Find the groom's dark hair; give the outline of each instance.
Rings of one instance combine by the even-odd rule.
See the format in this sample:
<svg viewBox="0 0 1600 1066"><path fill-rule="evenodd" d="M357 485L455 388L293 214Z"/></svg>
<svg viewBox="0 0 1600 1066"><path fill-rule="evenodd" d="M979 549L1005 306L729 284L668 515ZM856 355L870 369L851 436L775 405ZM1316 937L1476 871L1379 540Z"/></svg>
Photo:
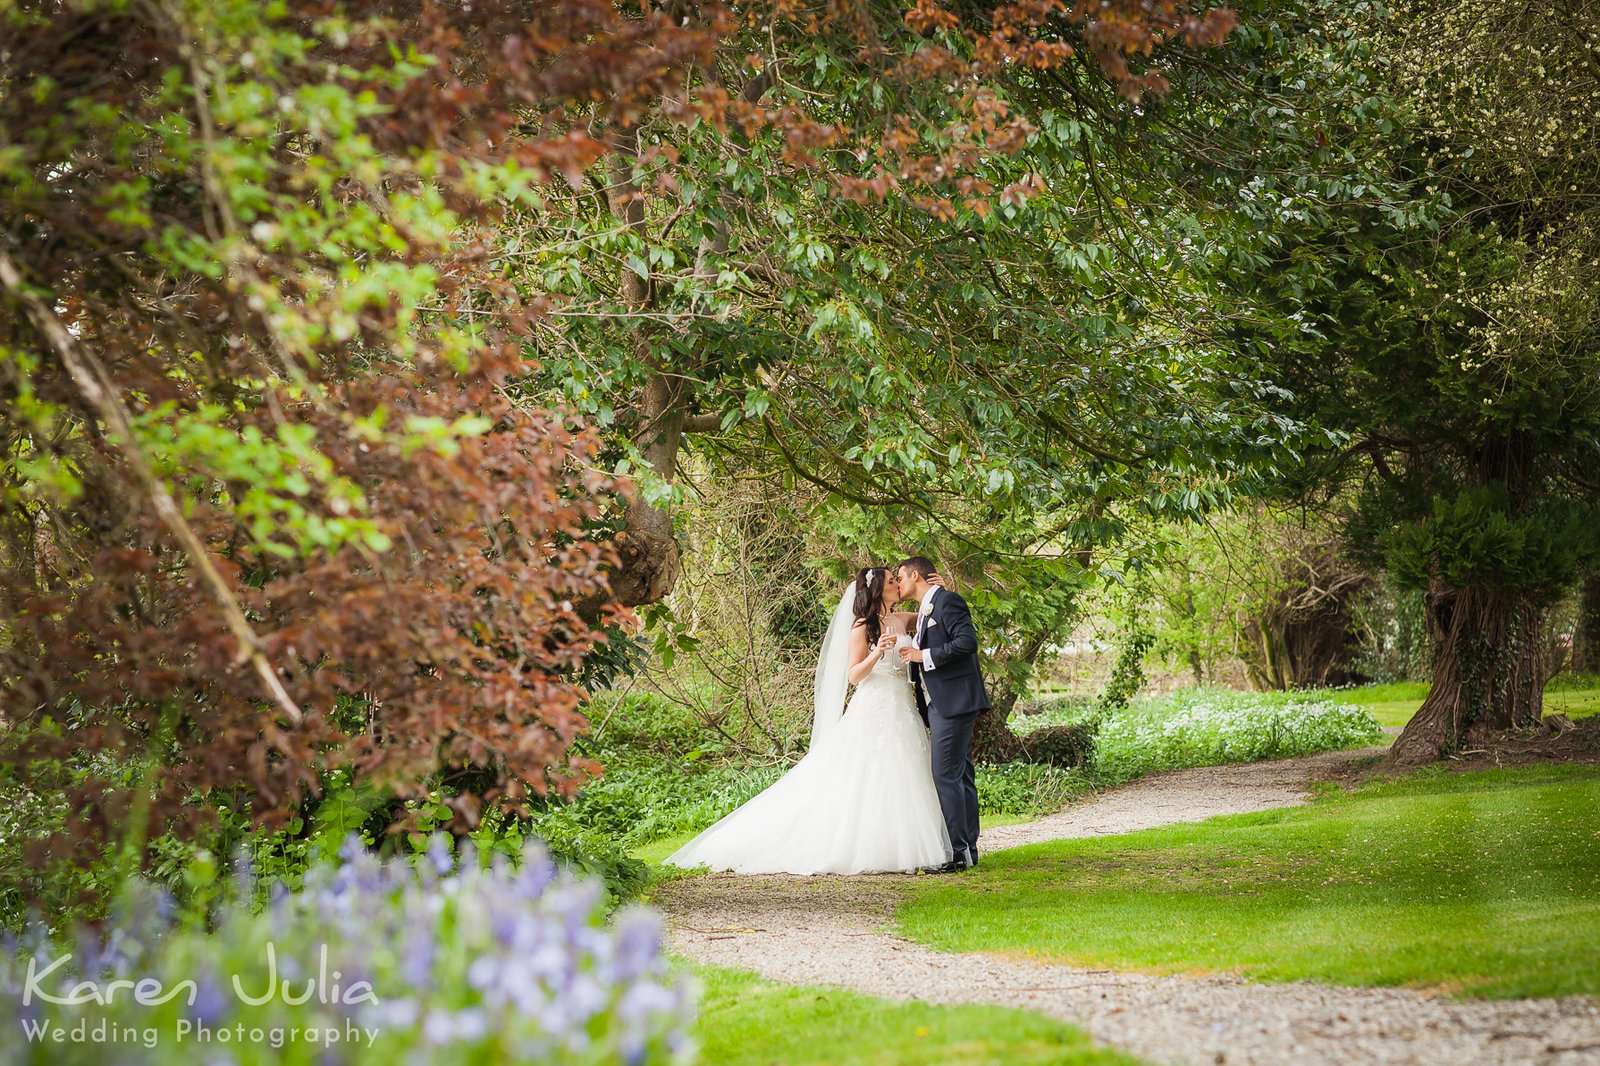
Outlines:
<svg viewBox="0 0 1600 1066"><path fill-rule="evenodd" d="M912 556L898 564L898 568L910 569L922 577L926 578L937 572L937 566L929 559L922 556Z"/></svg>

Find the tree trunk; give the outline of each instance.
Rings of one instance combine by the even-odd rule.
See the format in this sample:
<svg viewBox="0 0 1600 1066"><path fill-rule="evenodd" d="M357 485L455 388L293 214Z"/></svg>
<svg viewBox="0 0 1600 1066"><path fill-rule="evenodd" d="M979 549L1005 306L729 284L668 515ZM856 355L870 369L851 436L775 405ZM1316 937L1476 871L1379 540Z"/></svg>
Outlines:
<svg viewBox="0 0 1600 1066"><path fill-rule="evenodd" d="M641 364L654 368L642 395L635 441L657 476L670 483L675 477L678 453L685 433L712 431L721 423L716 413L688 415L690 396L685 382L696 373L693 367L676 367L651 355L648 335L643 324L634 333L635 354ZM661 601L673 589L682 573L681 555L669 508L635 500L625 511L625 530L616 539L619 561L610 578L615 599L629 607ZM647 239L645 201L635 175L639 152L638 124L613 130L610 142L618 163L609 187L610 208L629 230ZM715 221L713 233L699 241L695 272L708 285L718 274L709 257L725 255L729 240L729 224L723 219ZM657 294L652 280L624 265L621 274L622 295L632 310L653 310ZM754 105L777 80L777 65L769 63L740 87L739 98ZM736 128L732 131L736 150L744 154L745 136Z"/></svg>
<svg viewBox="0 0 1600 1066"><path fill-rule="evenodd" d="M681 573L681 560L670 511L635 498L626 508L624 529L616 536L618 563L611 575L612 593L626 607L656 602L668 595ZM634 441L656 475L669 483L674 479L686 412L684 378L652 354L648 329L642 319L632 335L637 360L654 370L643 389ZM611 142L617 161L610 184L609 207L628 229L646 240L645 199L635 177L639 146L637 124L613 131ZM654 282L625 264L620 271L620 289L623 300L633 312L647 312L655 302Z"/></svg>
<svg viewBox="0 0 1600 1066"><path fill-rule="evenodd" d="M659 601L669 593L681 574L680 550L673 531L672 513L664 506L658 507L634 498L625 510L625 527L616 537L619 564L610 577L613 592L621 603L630 607ZM684 416L681 380L661 372L647 382L641 406L641 427L638 438L642 453L658 476L669 481L675 476Z"/></svg>
<svg viewBox="0 0 1600 1066"><path fill-rule="evenodd" d="M1196 686L1203 686L1205 682L1200 641L1195 632L1195 622L1197 610L1194 594L1193 585L1186 581L1181 609L1181 614L1188 628L1189 635L1185 652L1185 658L1192 672Z"/></svg>
<svg viewBox="0 0 1600 1066"><path fill-rule="evenodd" d="M1026 684L1025 678L1014 682L1003 682L991 692L991 709L979 715L974 726L973 755L975 761L992 765L1020 761L1048 764L1065 768L1085 766L1092 761L1097 727L1093 722L1042 728L1021 736L1009 727L1009 719ZM1017 660L1027 662L1028 674L1045 644L1044 636L1030 637L1017 654Z"/></svg>
<svg viewBox="0 0 1600 1066"><path fill-rule="evenodd" d="M1392 746L1388 759L1395 766L1411 766L1434 762L1486 741L1499 731L1538 726L1542 719L1542 691L1545 682L1542 640L1545 610L1539 601L1514 591L1476 588L1452 589L1437 581L1423 599L1433 654L1433 682L1427 698Z"/></svg>
<svg viewBox="0 0 1600 1066"><path fill-rule="evenodd" d="M1507 697L1503 713L1491 715L1488 725L1491 730L1526 729L1539 728L1543 723L1542 695L1547 680L1546 635L1548 612L1542 603L1529 600L1521 603L1517 620L1518 632L1507 688Z"/></svg>
<svg viewBox="0 0 1600 1066"><path fill-rule="evenodd" d="M1600 672L1600 574L1590 574L1584 578L1581 588L1578 622L1575 636L1571 669L1575 672L1591 673Z"/></svg>
<svg viewBox="0 0 1600 1066"><path fill-rule="evenodd" d="M1281 619L1275 611L1268 611L1259 617L1248 620L1241 629L1245 645L1241 657L1245 664L1248 679L1253 688L1264 691L1282 690L1286 688L1282 658L1283 628Z"/></svg>

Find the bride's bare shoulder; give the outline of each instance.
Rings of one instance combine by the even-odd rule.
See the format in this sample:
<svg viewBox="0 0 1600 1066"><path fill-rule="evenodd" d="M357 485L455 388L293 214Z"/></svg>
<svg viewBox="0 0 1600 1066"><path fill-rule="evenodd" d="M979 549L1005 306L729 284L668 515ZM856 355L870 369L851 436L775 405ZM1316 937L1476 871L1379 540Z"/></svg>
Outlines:
<svg viewBox="0 0 1600 1066"><path fill-rule="evenodd" d="M900 611L891 613L890 618L896 624L898 631L908 634L912 633L916 617L916 612L906 611Z"/></svg>

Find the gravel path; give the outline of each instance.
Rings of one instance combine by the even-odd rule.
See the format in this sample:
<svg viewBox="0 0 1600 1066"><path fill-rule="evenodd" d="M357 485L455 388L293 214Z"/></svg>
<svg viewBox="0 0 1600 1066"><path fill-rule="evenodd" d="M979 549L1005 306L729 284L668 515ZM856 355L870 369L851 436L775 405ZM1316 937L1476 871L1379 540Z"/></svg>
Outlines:
<svg viewBox="0 0 1600 1066"><path fill-rule="evenodd" d="M674 951L697 962L755 971L772 980L842 987L874 995L944 1004L987 1003L1030 1009L1077 1025L1102 1042L1155 1062L1195 1064L1388 1064L1600 1064L1600 1003L1588 998L1506 1001L1460 1000L1408 989L1356 989L1307 983L1257 984L1232 976L1159 976L1075 967L993 955L942 953L893 935L893 912L904 877L749 877L715 874L666 883L654 901L667 914ZM1337 753L1300 759L1173 772L1146 779L1031 823L984 831L984 853L1046 840L1118 834L1166 824L1302 804L1310 781L1338 774L1357 753Z"/></svg>
<svg viewBox="0 0 1600 1066"><path fill-rule="evenodd" d="M1115 835L1171 824L1200 821L1219 815L1245 813L1302 805L1309 800L1309 782L1339 775L1355 760L1387 750L1375 748L1354 752L1336 752L1294 759L1199 768L1156 775L1103 793L1089 801L1027 823L985 830L980 839L980 849L987 852L1050 840Z"/></svg>

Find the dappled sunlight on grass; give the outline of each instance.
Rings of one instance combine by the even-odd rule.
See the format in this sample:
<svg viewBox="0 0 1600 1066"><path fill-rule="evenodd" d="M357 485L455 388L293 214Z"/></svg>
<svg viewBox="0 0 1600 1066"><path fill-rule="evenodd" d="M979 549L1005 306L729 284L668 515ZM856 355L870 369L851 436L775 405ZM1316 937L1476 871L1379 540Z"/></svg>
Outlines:
<svg viewBox="0 0 1600 1066"><path fill-rule="evenodd" d="M1383 726L1404 727L1425 699L1430 686L1419 682L1402 682L1354 688L1318 691L1316 695L1342 703L1366 708ZM1600 713L1600 679L1587 674L1574 677L1559 675L1550 681L1544 695L1544 710L1547 715L1561 713L1575 719Z"/></svg>
<svg viewBox="0 0 1600 1066"><path fill-rule="evenodd" d="M1474 995L1513 996L1600 992L1600 830L1593 815L1600 798L1600 770L1582 765L1454 775L1437 771L1368 786L1355 793L1327 792L1310 807L1219 818L1118 837L1054 842L999 853L958 886L914 886L900 916L907 934L946 950L1029 951L1072 962L1163 971L1235 970L1267 980L1314 979L1333 983L1441 985Z"/></svg>

